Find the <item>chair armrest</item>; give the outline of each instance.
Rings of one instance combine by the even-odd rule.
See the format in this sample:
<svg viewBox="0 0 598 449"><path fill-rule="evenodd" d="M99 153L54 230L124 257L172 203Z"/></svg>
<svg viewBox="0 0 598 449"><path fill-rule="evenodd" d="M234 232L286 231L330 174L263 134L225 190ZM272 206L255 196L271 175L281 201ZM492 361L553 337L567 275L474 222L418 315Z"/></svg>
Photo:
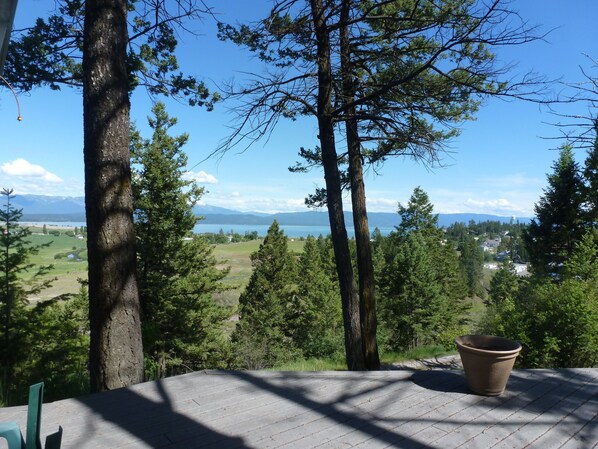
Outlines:
<svg viewBox="0 0 598 449"><path fill-rule="evenodd" d="M60 425L59 430L56 432L47 436L46 438L45 445L45 449L60 449L62 437L63 429Z"/></svg>
<svg viewBox="0 0 598 449"><path fill-rule="evenodd" d="M20 430L18 423L14 422L4 422L0 424L0 438L5 438L8 443L8 449L22 449L24 446L24 442Z"/></svg>

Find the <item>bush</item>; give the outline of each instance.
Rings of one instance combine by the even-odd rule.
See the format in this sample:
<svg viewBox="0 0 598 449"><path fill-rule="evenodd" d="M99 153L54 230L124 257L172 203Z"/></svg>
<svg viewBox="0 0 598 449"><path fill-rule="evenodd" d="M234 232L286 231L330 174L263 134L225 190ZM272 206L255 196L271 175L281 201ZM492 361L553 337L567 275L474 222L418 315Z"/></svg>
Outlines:
<svg viewBox="0 0 598 449"><path fill-rule="evenodd" d="M564 276L558 283L547 277L537 277L529 281L523 281L500 272L494 276L501 281L493 281L490 294L491 302L481 331L517 340L523 344L523 350L518 362L521 367L539 368L591 367L598 364L598 301L596 253L594 243L589 239L585 239L577 247L576 252L565 265Z"/></svg>

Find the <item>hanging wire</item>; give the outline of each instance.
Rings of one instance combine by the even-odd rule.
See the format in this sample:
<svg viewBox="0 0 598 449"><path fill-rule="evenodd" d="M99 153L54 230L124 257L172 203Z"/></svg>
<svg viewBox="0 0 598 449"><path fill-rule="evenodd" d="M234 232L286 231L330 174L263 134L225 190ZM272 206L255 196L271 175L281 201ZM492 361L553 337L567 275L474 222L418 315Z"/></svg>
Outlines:
<svg viewBox="0 0 598 449"><path fill-rule="evenodd" d="M6 84L12 93L15 99L17 105L18 113L17 119L18 121L22 121L23 119L21 115L20 105L17 94L16 93L9 82L1 75L0 74L0 79Z"/></svg>

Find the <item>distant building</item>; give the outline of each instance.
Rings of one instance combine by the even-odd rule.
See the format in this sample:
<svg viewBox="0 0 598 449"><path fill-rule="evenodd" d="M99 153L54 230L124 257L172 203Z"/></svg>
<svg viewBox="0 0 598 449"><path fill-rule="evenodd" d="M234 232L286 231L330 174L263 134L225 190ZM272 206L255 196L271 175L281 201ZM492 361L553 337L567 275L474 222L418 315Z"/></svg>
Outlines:
<svg viewBox="0 0 598 449"><path fill-rule="evenodd" d="M502 238L498 237L494 239L487 239L481 244L481 248L482 248L484 252L496 252L497 249L501 242L501 239Z"/></svg>

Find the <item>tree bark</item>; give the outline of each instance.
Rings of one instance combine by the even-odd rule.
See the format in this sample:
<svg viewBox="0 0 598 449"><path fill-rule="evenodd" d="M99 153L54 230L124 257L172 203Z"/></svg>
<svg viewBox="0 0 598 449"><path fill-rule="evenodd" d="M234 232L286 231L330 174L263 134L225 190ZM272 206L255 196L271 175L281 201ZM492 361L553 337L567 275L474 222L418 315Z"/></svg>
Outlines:
<svg viewBox="0 0 598 449"><path fill-rule="evenodd" d="M322 162L325 176L327 195L327 204L337 271L339 278L345 336L345 347L347 366L349 370L362 370L366 368L362 343L360 318L359 301L355 284L343 211L341 182L338 168L334 134L334 124L331 105L333 82L332 84L330 38L325 19L325 11L321 0L310 0L312 14L317 44L318 70L318 91L317 110L320 142L322 153Z"/></svg>
<svg viewBox="0 0 598 449"><path fill-rule="evenodd" d="M88 257L91 339L90 350L91 391L109 390L143 381L143 356L140 321L139 299L136 276L135 238L132 215L133 211L129 147L129 119L128 76L126 64L127 26L127 0L87 0L85 11L83 65L84 148L86 208L88 235Z"/></svg>
<svg viewBox="0 0 598 449"><path fill-rule="evenodd" d="M343 98L346 107L345 114L345 122L347 146L349 159L349 176L351 188L352 210L356 242L360 305L361 331L366 369L377 370L380 366L376 335L377 327L375 289L375 281L367 213L360 141L354 103L355 95L355 85L352 72L351 55L348 24L349 20L350 0L343 0L341 7L340 22L340 37L341 67Z"/></svg>

